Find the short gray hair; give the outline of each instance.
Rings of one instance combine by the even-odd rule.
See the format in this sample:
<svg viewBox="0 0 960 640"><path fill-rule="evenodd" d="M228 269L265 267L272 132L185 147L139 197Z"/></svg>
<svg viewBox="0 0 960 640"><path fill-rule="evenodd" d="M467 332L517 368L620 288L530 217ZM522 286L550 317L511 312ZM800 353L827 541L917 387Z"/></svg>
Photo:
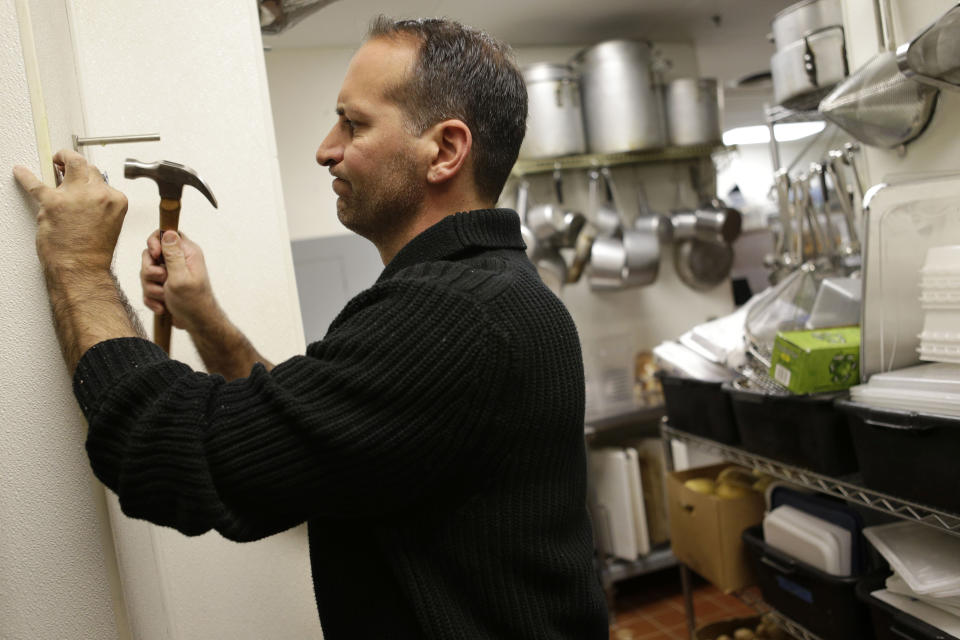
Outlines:
<svg viewBox="0 0 960 640"><path fill-rule="evenodd" d="M418 136L438 122L449 119L461 119L470 129L473 139L474 180L480 197L496 202L516 161L526 128L527 108L526 87L509 46L484 33L451 20L439 18L394 20L382 15L372 21L366 38L409 36L419 43L417 59L408 81L390 94L403 109Z"/></svg>

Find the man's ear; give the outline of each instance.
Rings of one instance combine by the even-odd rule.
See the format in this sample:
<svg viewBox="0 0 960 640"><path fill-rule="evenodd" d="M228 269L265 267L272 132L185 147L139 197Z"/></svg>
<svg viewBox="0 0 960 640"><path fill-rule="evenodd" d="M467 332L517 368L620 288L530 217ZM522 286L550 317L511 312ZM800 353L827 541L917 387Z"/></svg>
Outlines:
<svg viewBox="0 0 960 640"><path fill-rule="evenodd" d="M430 137L434 145L427 176L428 183L437 184L445 182L456 176L464 165L472 147L472 134L468 126L462 121L458 119L450 119L438 123L431 128Z"/></svg>

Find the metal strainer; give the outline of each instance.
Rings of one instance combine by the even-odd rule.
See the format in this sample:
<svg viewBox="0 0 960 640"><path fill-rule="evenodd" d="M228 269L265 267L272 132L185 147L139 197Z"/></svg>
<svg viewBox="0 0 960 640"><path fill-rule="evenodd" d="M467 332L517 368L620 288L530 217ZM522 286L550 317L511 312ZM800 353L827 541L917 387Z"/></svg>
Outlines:
<svg viewBox="0 0 960 640"><path fill-rule="evenodd" d="M839 85L820 102L819 109L823 116L845 130L862 143L885 148L894 148L909 142L921 134L931 119L939 92L937 88L913 80L900 70L895 51L889 0L877 0L877 8L881 21L881 33L884 51L874 57Z"/></svg>
<svg viewBox="0 0 960 640"><path fill-rule="evenodd" d="M936 88L912 80L901 72L894 52L885 52L876 56L839 85L820 102L819 109L824 117L841 127L862 143L885 148L893 148L911 141L921 134L931 119L939 92Z"/></svg>

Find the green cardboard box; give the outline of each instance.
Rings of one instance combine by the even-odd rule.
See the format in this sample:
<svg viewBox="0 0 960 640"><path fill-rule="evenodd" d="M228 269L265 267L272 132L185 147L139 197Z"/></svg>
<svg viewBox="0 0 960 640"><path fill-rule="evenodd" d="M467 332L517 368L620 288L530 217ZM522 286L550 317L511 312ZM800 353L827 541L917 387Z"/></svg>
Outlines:
<svg viewBox="0 0 960 640"><path fill-rule="evenodd" d="M771 377L794 393L803 394L842 390L859 383L860 326L811 330L778 332L775 340L770 372Z"/></svg>

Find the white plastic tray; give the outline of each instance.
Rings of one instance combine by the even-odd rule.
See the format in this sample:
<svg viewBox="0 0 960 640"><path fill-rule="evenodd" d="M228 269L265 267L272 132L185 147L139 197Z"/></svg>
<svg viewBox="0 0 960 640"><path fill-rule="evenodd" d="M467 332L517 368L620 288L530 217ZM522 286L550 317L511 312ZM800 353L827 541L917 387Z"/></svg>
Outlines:
<svg viewBox="0 0 960 640"><path fill-rule="evenodd" d="M890 524L864 528L864 534L877 550L914 592L921 594L938 594L942 596L960 596L960 538L915 522L904 521Z"/></svg>
<svg viewBox="0 0 960 640"><path fill-rule="evenodd" d="M901 368L918 363L917 350L923 319L919 305L909 303L920 297L921 271L929 248L960 243L960 174L951 174L913 180L909 179L877 185L869 190L864 199L865 223L863 246L863 270L864 290L861 320L861 381L868 381L874 374Z"/></svg>
<svg viewBox="0 0 960 640"><path fill-rule="evenodd" d="M849 531L788 505L781 505L766 515L763 521L764 540L768 545L829 574L839 576L849 576L851 572L851 536Z"/></svg>
<svg viewBox="0 0 960 640"><path fill-rule="evenodd" d="M868 384L859 386L880 389L929 392L934 391L945 393L956 394L956 398L960 401L960 367L954 365L937 363L918 365L872 376Z"/></svg>

